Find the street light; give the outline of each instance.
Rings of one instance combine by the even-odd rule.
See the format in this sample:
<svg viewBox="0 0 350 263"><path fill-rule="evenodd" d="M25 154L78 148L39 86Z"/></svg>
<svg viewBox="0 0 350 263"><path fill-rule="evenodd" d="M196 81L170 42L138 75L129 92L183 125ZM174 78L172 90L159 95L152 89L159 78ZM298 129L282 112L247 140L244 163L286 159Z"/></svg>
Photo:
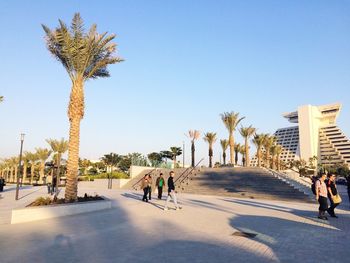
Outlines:
<svg viewBox="0 0 350 263"><path fill-rule="evenodd" d="M18 200L19 190L19 180L21 175L22 159L22 154L24 138L25 134L23 132L20 136L21 144L20 150L19 163L19 167L17 175L17 179L16 192L15 200Z"/></svg>

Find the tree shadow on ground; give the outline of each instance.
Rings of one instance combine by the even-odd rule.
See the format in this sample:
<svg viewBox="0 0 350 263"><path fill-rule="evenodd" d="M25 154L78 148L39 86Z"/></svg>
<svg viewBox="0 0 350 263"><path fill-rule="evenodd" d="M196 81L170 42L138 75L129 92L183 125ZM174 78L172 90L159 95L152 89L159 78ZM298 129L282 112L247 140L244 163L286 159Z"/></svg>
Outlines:
<svg viewBox="0 0 350 263"><path fill-rule="evenodd" d="M230 225L235 229L245 232L254 233L258 235L253 239L270 247L281 262L311 262L309 263L319 262L341 262L348 257L348 253L346 249L341 249L349 240L346 233L342 231L322 226L316 224L312 225L281 218L269 216L243 215L238 215L230 219Z"/></svg>
<svg viewBox="0 0 350 263"><path fill-rule="evenodd" d="M139 217L132 216L120 205L123 200L114 200L116 207L107 210L66 217L21 224L14 227L10 225L11 239L7 238L5 243L5 237L0 234L0 252L2 256L2 262L49 262L53 263L72 262L102 263L109 262L127 263L132 262L211 262L270 262L270 259L255 253L254 249L240 247L211 238L203 233L199 234L189 232L179 224L172 223L170 214L157 214L157 216L144 217L141 209ZM141 206L135 206L136 210Z"/></svg>
<svg viewBox="0 0 350 263"><path fill-rule="evenodd" d="M331 218L327 221L322 220L317 218L318 213L316 210L319 206L315 205L315 211L299 209L279 205L271 204L267 204L249 200L226 199L221 199L224 201L233 203L241 205L250 206L256 208L261 208L269 210L272 210L280 212L284 212L292 214L297 216L302 217L318 224L328 225L340 230L350 231L350 227L343 223L345 219L346 220L350 220L350 215L348 214L341 213L338 219L334 218ZM305 221L304 224L308 225Z"/></svg>

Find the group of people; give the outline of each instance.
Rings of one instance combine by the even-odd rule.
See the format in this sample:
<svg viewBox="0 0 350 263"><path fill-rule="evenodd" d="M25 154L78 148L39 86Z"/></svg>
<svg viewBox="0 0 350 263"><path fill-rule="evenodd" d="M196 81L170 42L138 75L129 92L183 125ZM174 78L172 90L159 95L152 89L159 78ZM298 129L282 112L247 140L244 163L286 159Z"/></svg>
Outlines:
<svg viewBox="0 0 350 263"><path fill-rule="evenodd" d="M337 189L335 181L336 177L334 174L327 174L329 175L323 174L315 181L315 191L316 199L319 204L319 211L318 218L323 220L327 220L326 212L332 217L336 218L338 217L335 213L335 209L342 201ZM328 199L330 203L330 206L328 206ZM349 192L349 187L348 190Z"/></svg>
<svg viewBox="0 0 350 263"><path fill-rule="evenodd" d="M168 206L170 201L172 200L174 202L176 210L178 210L182 208L182 207L178 205L177 200L176 191L175 193L174 175L174 171L170 171L168 180L167 181L168 190L168 194L164 208L164 210L168 210ZM141 190L142 188L144 194L143 195L142 201L147 202L152 199L152 187L153 183L152 178L150 174L146 174L142 180L141 185ZM163 177L163 173L160 173L158 178L156 180L155 186L156 186L158 194L158 199L161 200L162 198L163 193L163 189L165 186L165 178Z"/></svg>

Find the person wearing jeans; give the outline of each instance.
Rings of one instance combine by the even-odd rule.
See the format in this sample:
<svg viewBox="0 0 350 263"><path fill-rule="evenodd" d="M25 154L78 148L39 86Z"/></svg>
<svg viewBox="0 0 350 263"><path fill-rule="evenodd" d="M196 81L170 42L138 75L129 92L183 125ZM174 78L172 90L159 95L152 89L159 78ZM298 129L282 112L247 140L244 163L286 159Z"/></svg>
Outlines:
<svg viewBox="0 0 350 263"><path fill-rule="evenodd" d="M172 170L168 179L168 196L166 202L166 204L164 208L165 211L168 210L168 205L171 199L172 199L176 208L176 210L182 209L183 208L179 206L177 202L177 197L176 197L174 181L173 182L174 173Z"/></svg>
<svg viewBox="0 0 350 263"><path fill-rule="evenodd" d="M327 183L328 197L330 201L330 206L327 210L327 211L331 217L333 217L337 218L337 216L335 214L335 208L341 203L334 203L333 199L338 193L337 188L335 182L335 175L333 174L329 174Z"/></svg>
<svg viewBox="0 0 350 263"><path fill-rule="evenodd" d="M142 200L143 201L148 202L147 196L148 197L149 184L148 179L148 175L145 175L141 183L141 189L143 190L144 194Z"/></svg>
<svg viewBox="0 0 350 263"><path fill-rule="evenodd" d="M325 183L326 175L327 174L322 174L320 178L316 181L315 187L316 193L316 200L318 201L319 205L319 213L318 218L323 220L327 220L327 216L326 218L325 213L326 212L328 208L328 204L327 199L328 198L327 191L327 187Z"/></svg>
<svg viewBox="0 0 350 263"><path fill-rule="evenodd" d="M160 174L156 181L156 185L158 190L158 199L162 199L162 195L164 184L165 186L165 181L162 175L163 175L161 172Z"/></svg>

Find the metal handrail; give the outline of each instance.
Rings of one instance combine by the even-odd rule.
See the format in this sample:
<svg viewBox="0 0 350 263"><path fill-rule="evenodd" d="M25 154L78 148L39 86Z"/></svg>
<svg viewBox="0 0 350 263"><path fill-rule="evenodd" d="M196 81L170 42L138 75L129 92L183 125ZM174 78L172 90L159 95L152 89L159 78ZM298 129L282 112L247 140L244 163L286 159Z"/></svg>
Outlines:
<svg viewBox="0 0 350 263"><path fill-rule="evenodd" d="M149 172L147 173L142 177L134 184L132 186L133 189L137 190L138 189L134 187L139 184L143 179L146 175L151 175L155 170L156 172L157 168L155 168L153 169Z"/></svg>
<svg viewBox="0 0 350 263"><path fill-rule="evenodd" d="M190 168L191 170L191 167L189 167L185 169L181 174L174 182L174 184L186 173Z"/></svg>
<svg viewBox="0 0 350 263"><path fill-rule="evenodd" d="M192 168L190 172L185 176L184 177L180 182L180 184L184 182L186 178L187 179L188 178L191 173L192 173L194 169L196 169L199 164L205 159L203 157L194 167L190 167Z"/></svg>

